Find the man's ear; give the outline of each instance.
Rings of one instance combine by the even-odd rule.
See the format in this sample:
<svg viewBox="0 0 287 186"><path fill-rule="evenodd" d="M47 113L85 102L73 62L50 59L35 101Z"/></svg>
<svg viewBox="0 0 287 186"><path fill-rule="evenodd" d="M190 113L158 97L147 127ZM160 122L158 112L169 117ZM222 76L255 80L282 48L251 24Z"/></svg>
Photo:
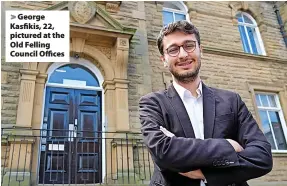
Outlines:
<svg viewBox="0 0 287 186"><path fill-rule="evenodd" d="M169 66L167 64L167 62L164 57L165 56L161 56L160 58L164 65L164 67L165 67Z"/></svg>

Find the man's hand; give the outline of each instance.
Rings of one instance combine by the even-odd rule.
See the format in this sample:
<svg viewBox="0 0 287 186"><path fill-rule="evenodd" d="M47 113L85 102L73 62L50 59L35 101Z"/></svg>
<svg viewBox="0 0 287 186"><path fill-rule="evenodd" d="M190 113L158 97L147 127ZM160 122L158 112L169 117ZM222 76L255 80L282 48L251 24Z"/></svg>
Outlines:
<svg viewBox="0 0 287 186"><path fill-rule="evenodd" d="M204 180L205 178L201 170L199 169L197 170L184 173L178 173L189 178L194 179L199 179Z"/></svg>
<svg viewBox="0 0 287 186"><path fill-rule="evenodd" d="M242 146L237 142L231 139L226 139L233 147L236 152L242 152L240 151L244 150Z"/></svg>

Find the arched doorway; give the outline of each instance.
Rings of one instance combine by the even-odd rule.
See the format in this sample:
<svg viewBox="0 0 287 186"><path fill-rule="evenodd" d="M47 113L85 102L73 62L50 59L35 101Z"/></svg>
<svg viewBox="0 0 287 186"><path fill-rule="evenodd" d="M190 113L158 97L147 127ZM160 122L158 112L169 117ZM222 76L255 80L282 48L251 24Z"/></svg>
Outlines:
<svg viewBox="0 0 287 186"><path fill-rule="evenodd" d="M55 64L48 69L48 79L46 84L44 108L43 116L40 152L39 184L81 184L100 183L102 175L102 164L103 152L101 131L103 130L102 113L103 115L102 103L103 95L101 86L103 79L95 67L90 66L87 60L79 59L71 63Z"/></svg>

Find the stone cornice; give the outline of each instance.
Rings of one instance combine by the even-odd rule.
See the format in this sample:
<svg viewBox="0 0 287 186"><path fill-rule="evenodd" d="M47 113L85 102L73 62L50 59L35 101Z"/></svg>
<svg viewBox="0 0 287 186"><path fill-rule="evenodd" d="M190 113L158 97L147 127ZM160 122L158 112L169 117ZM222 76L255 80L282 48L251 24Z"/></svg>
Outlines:
<svg viewBox="0 0 287 186"><path fill-rule="evenodd" d="M193 11L197 13L198 14L206 15L208 16L217 17L230 20L231 22L234 18L236 21L236 17L223 15L220 14L215 12L216 11L212 11L208 12L193 8L189 8L189 12L192 12ZM258 27L259 26L262 24L263 24L270 27L275 28L279 28L279 25L275 24L271 24L265 21L260 21L260 23L258 23ZM237 24L234 25L237 26Z"/></svg>
<svg viewBox="0 0 287 186"><path fill-rule="evenodd" d="M91 33L95 32L99 32L102 31L103 33L103 34L114 37L121 37L130 39L134 34L136 30L137 29L123 30L117 30L109 28L104 28L97 26L89 25L85 25L77 23L70 23L71 28L80 29L88 29Z"/></svg>
<svg viewBox="0 0 287 186"><path fill-rule="evenodd" d="M286 63L287 65L287 59L282 59L274 57L267 56L257 55L250 54L236 51L234 51L223 49L208 47L204 47L203 50L204 53L218 54L219 55L227 56L241 58L256 60L263 61L269 61L273 62Z"/></svg>

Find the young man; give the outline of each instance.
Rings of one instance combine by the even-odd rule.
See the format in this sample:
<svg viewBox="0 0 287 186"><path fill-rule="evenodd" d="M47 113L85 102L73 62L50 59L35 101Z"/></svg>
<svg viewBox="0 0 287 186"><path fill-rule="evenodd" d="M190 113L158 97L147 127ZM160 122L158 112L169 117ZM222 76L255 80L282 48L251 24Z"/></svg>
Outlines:
<svg viewBox="0 0 287 186"><path fill-rule="evenodd" d="M250 179L262 176L271 171L272 167L272 162L271 147L244 103L238 94L228 91L212 88L205 85L200 79L199 72L201 65L202 47L200 44L200 36L196 27L187 21L179 21L170 24L163 28L160 33L157 42L158 46L164 66L168 68L173 77L173 83L167 90L151 93L141 98L139 103L140 119L142 126L141 130L146 144L152 156L155 166L154 174L149 185L170 186L244 186L249 185L245 182Z"/></svg>

